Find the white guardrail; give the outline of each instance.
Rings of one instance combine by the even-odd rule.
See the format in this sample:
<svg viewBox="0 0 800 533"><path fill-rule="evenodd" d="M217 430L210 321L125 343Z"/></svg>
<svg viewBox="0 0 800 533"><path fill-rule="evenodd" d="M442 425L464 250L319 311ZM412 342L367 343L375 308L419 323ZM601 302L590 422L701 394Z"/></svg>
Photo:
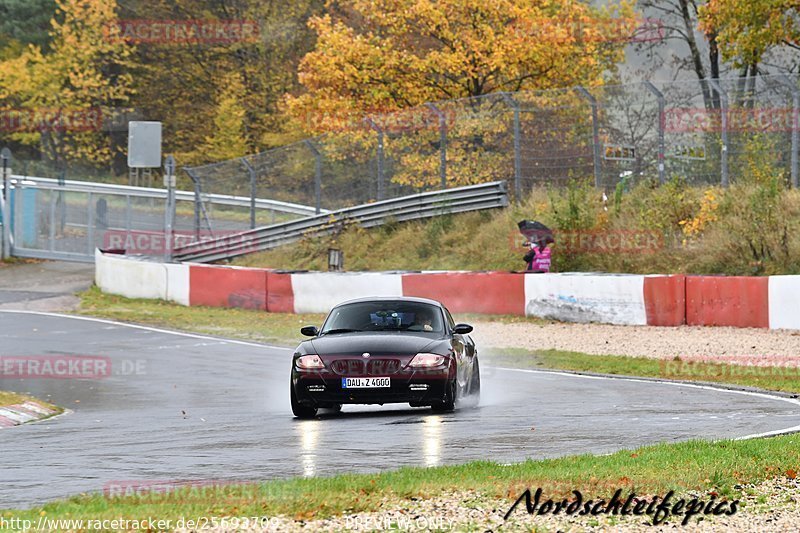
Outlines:
<svg viewBox="0 0 800 533"><path fill-rule="evenodd" d="M28 183L42 189L67 190L73 192L81 192L112 195L129 195L138 197L166 199L167 189L101 183L75 180L64 180L62 185L57 179L25 176L11 175L12 184L16 182ZM268 199L256 198L255 203L256 208L291 214L308 216L316 213L315 207ZM201 193L201 199L217 204L249 208L251 204L251 197ZM180 201L195 201L195 191L176 190L176 199ZM329 211L322 210L322 214Z"/></svg>
<svg viewBox="0 0 800 533"><path fill-rule="evenodd" d="M302 237L330 233L349 221L357 223L362 227L380 226L388 220L404 221L456 213L508 206L508 195L506 181L488 183L423 193L370 203L255 229L218 238L192 243L174 250L173 259L181 261L210 262L228 259L249 253L266 250L298 240Z"/></svg>

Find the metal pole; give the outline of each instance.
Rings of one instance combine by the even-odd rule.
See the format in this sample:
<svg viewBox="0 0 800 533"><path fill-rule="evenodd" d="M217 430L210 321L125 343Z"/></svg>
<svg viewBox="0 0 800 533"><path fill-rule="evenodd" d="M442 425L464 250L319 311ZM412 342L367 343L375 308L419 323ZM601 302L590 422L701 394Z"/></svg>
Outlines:
<svg viewBox="0 0 800 533"><path fill-rule="evenodd" d="M200 181L193 174L191 168L184 167L184 169L193 181L194 185L195 198L194 199L194 225L195 239L199 240L200 225L201 197Z"/></svg>
<svg viewBox="0 0 800 533"><path fill-rule="evenodd" d="M321 157L321 153L316 146L311 140L307 139L304 142L309 149L313 154L315 159L315 179L314 184L315 206L315 213L320 215L321 209L321 182L322 176Z"/></svg>
<svg viewBox="0 0 800 533"><path fill-rule="evenodd" d="M2 203L0 207L2 211L3 230L2 257L4 259L8 259L10 256L10 207L6 192L2 192ZM5 187L5 176L4 178L4 189Z"/></svg>
<svg viewBox="0 0 800 533"><path fill-rule="evenodd" d="M54 191L50 190L50 221L48 235L48 248L51 252L55 250L55 234L56 202L56 196Z"/></svg>
<svg viewBox="0 0 800 533"><path fill-rule="evenodd" d="M721 133L721 139L722 143L721 150L721 185L724 187L729 187L728 149L728 145L729 141L728 136L728 97L726 92L722 89L717 80L709 79L708 81L712 88L720 95Z"/></svg>
<svg viewBox="0 0 800 533"><path fill-rule="evenodd" d="M503 92L503 99L513 108L514 148L514 185L516 202L520 202L522 197L521 186L521 150L520 139L521 135L520 120L520 107L518 102L508 93Z"/></svg>
<svg viewBox="0 0 800 533"><path fill-rule="evenodd" d="M577 86L576 90L590 102L592 113L592 131L593 153L593 165L594 171L595 187L599 188L602 182L601 175L599 136L598 109L597 100L588 90L581 86Z"/></svg>
<svg viewBox="0 0 800 533"><path fill-rule="evenodd" d="M164 180L164 184L167 189L167 196L165 208L165 246L164 257L166 263L172 261L173 239L173 229L175 213L175 188L176 184L175 171L176 164L173 155L168 155L164 164L165 173Z"/></svg>
<svg viewBox="0 0 800 533"><path fill-rule="evenodd" d="M433 104L428 102L426 106L434 112L439 117L440 143L440 181L441 189L443 190L447 188L446 166L447 132L446 115Z"/></svg>
<svg viewBox="0 0 800 533"><path fill-rule="evenodd" d="M0 154L2 158L2 177L3 181L2 196L2 203L0 207L3 225L2 232L3 230L2 259L8 259L11 254L11 224L10 195L8 179L10 173L9 162L12 154L8 148L4 148Z"/></svg>
<svg viewBox="0 0 800 533"><path fill-rule="evenodd" d="M800 186L799 179L800 172L798 159L800 155L800 92L797 81L793 80L784 74L781 78L791 91L792 95L791 144L791 164L790 174L792 187L797 188Z"/></svg>
<svg viewBox="0 0 800 533"><path fill-rule="evenodd" d="M87 248L90 256L94 256L94 250L95 246L94 239L94 216L93 193L88 191L87 197L88 201L87 210Z"/></svg>
<svg viewBox="0 0 800 533"><path fill-rule="evenodd" d="M241 161L248 172L250 181L250 228L253 229L256 227L256 197L257 193L256 186L256 173L254 167L242 156Z"/></svg>
<svg viewBox="0 0 800 533"><path fill-rule="evenodd" d="M653 94L657 98L658 106L658 152L657 157L659 182L664 185L665 181L665 100L664 95L649 81L643 81L645 88Z"/></svg>
<svg viewBox="0 0 800 533"><path fill-rule="evenodd" d="M367 117L366 120L371 127L378 133L377 155L377 199L380 200L384 199L384 132L371 118Z"/></svg>

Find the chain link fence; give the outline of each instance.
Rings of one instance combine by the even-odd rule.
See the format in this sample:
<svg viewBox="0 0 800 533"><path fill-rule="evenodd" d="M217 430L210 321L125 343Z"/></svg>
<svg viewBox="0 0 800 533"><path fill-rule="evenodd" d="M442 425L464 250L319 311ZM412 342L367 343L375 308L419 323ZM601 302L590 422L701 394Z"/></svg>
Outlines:
<svg viewBox="0 0 800 533"><path fill-rule="evenodd" d="M572 179L590 179L597 187L610 191L619 185L645 179L663 182L680 176L691 183L727 185L741 178L752 160L781 171L792 186L798 186L798 79L785 76L760 76L749 78L615 85L506 93L433 103L390 114L368 116L336 132L239 159L186 169L200 193L249 195L305 205L319 212L420 192L497 180L508 180L509 190L519 197L535 186L562 186ZM254 227L270 220L251 220Z"/></svg>

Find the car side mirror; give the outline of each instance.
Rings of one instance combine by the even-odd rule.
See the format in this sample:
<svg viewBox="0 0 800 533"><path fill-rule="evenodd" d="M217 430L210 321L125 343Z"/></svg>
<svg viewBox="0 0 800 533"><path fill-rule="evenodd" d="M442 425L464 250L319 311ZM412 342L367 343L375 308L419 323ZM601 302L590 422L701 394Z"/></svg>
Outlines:
<svg viewBox="0 0 800 533"><path fill-rule="evenodd" d="M468 334L473 331L473 327L471 325L460 323L461 324L456 324L453 329L453 332L457 334Z"/></svg>
<svg viewBox="0 0 800 533"><path fill-rule="evenodd" d="M317 327L312 325L308 326L305 326L300 329L301 334L305 335L306 336L314 337L318 335L319 331Z"/></svg>

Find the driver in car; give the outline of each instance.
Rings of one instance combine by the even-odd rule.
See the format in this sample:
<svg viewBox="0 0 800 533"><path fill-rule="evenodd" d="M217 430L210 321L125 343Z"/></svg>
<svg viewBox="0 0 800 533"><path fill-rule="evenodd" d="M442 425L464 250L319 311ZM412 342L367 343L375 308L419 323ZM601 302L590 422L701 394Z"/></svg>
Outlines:
<svg viewBox="0 0 800 533"><path fill-rule="evenodd" d="M429 332L433 330L433 318L429 312L425 311L420 311L415 318L415 325L419 327L423 331Z"/></svg>

